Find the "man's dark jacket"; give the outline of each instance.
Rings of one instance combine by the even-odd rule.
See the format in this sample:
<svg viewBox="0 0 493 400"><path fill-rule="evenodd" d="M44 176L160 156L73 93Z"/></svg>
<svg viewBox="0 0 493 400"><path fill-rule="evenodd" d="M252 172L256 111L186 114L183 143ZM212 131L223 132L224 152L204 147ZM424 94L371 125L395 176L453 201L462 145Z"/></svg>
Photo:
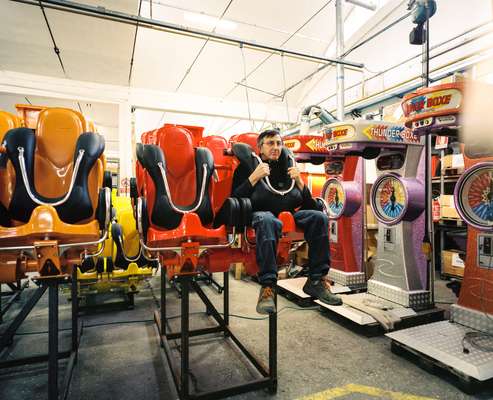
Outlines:
<svg viewBox="0 0 493 400"><path fill-rule="evenodd" d="M316 209L318 208L306 184L301 191L296 184L293 190L284 196L272 193L260 179L253 187L248 179L253 171L250 167L242 163L240 163L233 176L232 193L232 197L243 198L251 198L252 206L253 211L270 211L276 216L283 211L294 212L297 208L306 209ZM291 184L291 179L287 173L287 165L281 161L268 161L270 169L269 179L273 187L278 190L287 190Z"/></svg>

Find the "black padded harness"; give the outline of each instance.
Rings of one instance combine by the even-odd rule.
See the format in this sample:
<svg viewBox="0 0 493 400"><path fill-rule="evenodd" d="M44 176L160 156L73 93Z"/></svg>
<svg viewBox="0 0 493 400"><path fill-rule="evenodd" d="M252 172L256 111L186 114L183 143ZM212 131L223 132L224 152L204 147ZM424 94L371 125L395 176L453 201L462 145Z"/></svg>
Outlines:
<svg viewBox="0 0 493 400"><path fill-rule="evenodd" d="M303 199L302 194L297 185L289 192L284 195L274 193L268 189L263 179L255 185L251 197L252 211L272 211L276 216L283 211L288 211L292 212L302 204ZM290 157L289 150L283 147L279 159L270 165L272 166L270 180L273 187L278 190L287 190L292 182L286 170L293 165ZM232 146L232 153L237 157L240 162L251 174L259 164L258 158L254 157L252 148L248 145L243 143L237 143ZM273 175L273 171L279 172Z"/></svg>
<svg viewBox="0 0 493 400"><path fill-rule="evenodd" d="M180 225L183 214L174 210L171 206L158 163L162 163L164 170L166 165L164 155L160 147L155 145L144 145L141 163L147 171L152 179L156 188L154 206L151 212L151 220L153 224L168 229L174 229ZM198 203L203 179L203 164L205 164L207 170L204 196L200 205L195 212L199 217L203 225L211 223L213 219L213 212L209 192L210 183L214 170L214 163L212 154L209 149L198 147L195 151L196 183L196 197L193 203L188 206L175 206L185 212L194 209Z"/></svg>
<svg viewBox="0 0 493 400"><path fill-rule="evenodd" d="M26 128L16 128L7 132L4 139L6 145L8 157L12 163L16 174L15 188L8 210L11 218L19 221L28 222L33 210L39 205L30 198L23 181L19 159L19 147L23 147L27 179L32 193L39 200L48 204L58 201L64 197L54 198L46 198L37 193L34 184L34 156L36 145L36 137L33 130ZM90 218L94 212L88 189L88 176L95 163L104 151L105 144L103 136L89 132L81 134L77 140L74 156L74 164L80 150L84 150L84 154L80 163L77 175L75 179L73 188L67 200L55 208L61 220L71 224Z"/></svg>

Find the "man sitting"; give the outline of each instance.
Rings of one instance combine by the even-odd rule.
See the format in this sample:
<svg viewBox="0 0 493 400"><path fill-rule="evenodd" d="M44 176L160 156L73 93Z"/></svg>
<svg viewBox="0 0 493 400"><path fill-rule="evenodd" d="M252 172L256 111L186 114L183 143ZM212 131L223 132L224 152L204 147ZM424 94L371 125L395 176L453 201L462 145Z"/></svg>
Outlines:
<svg viewBox="0 0 493 400"><path fill-rule="evenodd" d="M253 212L252 223L256 236L256 257L259 268L258 279L262 285L256 309L258 313L263 314L275 313L274 291L277 279L277 265L276 258L278 242L281 236L282 228L282 223L277 217L280 212L287 211L293 213L296 225L304 231L304 235L309 247L309 276L302 290L307 294L320 300L328 305L342 305L341 298L331 293L329 284L326 278L329 268L328 218L324 213L313 209L315 203L309 190L302 180L297 166L292 166L285 170L279 161L283 144L282 139L278 130L267 130L258 135L257 144L262 162L252 171L242 163L234 172L232 197L251 199ZM289 184L285 178L292 178L296 184L290 192L284 196L272 193L259 181L268 176L273 188L281 190L287 190Z"/></svg>

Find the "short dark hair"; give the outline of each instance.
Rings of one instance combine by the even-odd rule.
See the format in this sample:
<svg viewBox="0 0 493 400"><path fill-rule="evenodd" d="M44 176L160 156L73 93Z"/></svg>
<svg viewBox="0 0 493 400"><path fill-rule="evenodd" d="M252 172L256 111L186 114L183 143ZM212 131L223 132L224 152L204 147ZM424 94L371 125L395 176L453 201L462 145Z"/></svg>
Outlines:
<svg viewBox="0 0 493 400"><path fill-rule="evenodd" d="M268 137L272 137L277 135L281 136L280 131L279 129L267 129L260 133L257 139L257 147L260 149L264 139Z"/></svg>

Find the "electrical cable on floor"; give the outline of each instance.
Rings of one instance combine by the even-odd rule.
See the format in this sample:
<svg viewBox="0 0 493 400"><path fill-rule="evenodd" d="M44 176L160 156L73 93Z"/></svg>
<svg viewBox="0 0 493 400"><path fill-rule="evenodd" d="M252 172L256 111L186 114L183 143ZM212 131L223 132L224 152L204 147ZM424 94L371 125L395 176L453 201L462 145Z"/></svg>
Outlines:
<svg viewBox="0 0 493 400"><path fill-rule="evenodd" d="M462 348L463 353L468 354L470 353L470 349L466 347L466 343L477 350L484 352L493 352L493 335L492 333L475 330L475 331L466 332L461 342ZM484 290L484 286L485 280L481 278L475 278L480 280L480 289L479 300L482 312L491 323L493 320L485 308L483 301L485 297ZM489 345L480 343L488 340L490 344ZM489 267L492 268L493 267L490 263Z"/></svg>
<svg viewBox="0 0 493 400"><path fill-rule="evenodd" d="M82 323L82 328L90 328L103 326L114 325L118 325L138 323L143 323L154 322L154 319L146 319L142 320L115 321L100 323L91 324L85 325L87 324ZM48 334L48 331L32 331L30 332L15 332L15 336L35 335L44 334ZM71 331L71 328L60 328L59 332L67 331Z"/></svg>
<svg viewBox="0 0 493 400"><path fill-rule="evenodd" d="M141 320L116 321L90 324L87 325L83 323L81 328L89 328L113 325L118 325L138 323L145 323L154 322L154 319L145 319ZM320 307L305 307L305 308L289 306L285 306L280 309L277 313L278 315L285 310L304 311L311 311L318 310ZM269 316L261 317L254 317L238 314L231 314L230 312L229 316L236 318L250 320L265 320L269 318ZM15 336L37 335L42 334L48 334L48 331L33 331L31 332L16 332ZM196 312L192 312L188 315L202 315L206 313L202 311L198 311ZM168 320L180 318L181 314L177 315L170 316L166 318ZM58 331L60 332L65 331L70 331L72 328L63 328ZM223 315L225 314L220 312L219 314Z"/></svg>
<svg viewBox="0 0 493 400"><path fill-rule="evenodd" d="M465 346L466 342L472 347L480 351L485 352L493 352L493 334L479 331L470 331L465 334L462 340L463 353L468 354L470 353L470 349ZM488 340L488 344L483 343Z"/></svg>

